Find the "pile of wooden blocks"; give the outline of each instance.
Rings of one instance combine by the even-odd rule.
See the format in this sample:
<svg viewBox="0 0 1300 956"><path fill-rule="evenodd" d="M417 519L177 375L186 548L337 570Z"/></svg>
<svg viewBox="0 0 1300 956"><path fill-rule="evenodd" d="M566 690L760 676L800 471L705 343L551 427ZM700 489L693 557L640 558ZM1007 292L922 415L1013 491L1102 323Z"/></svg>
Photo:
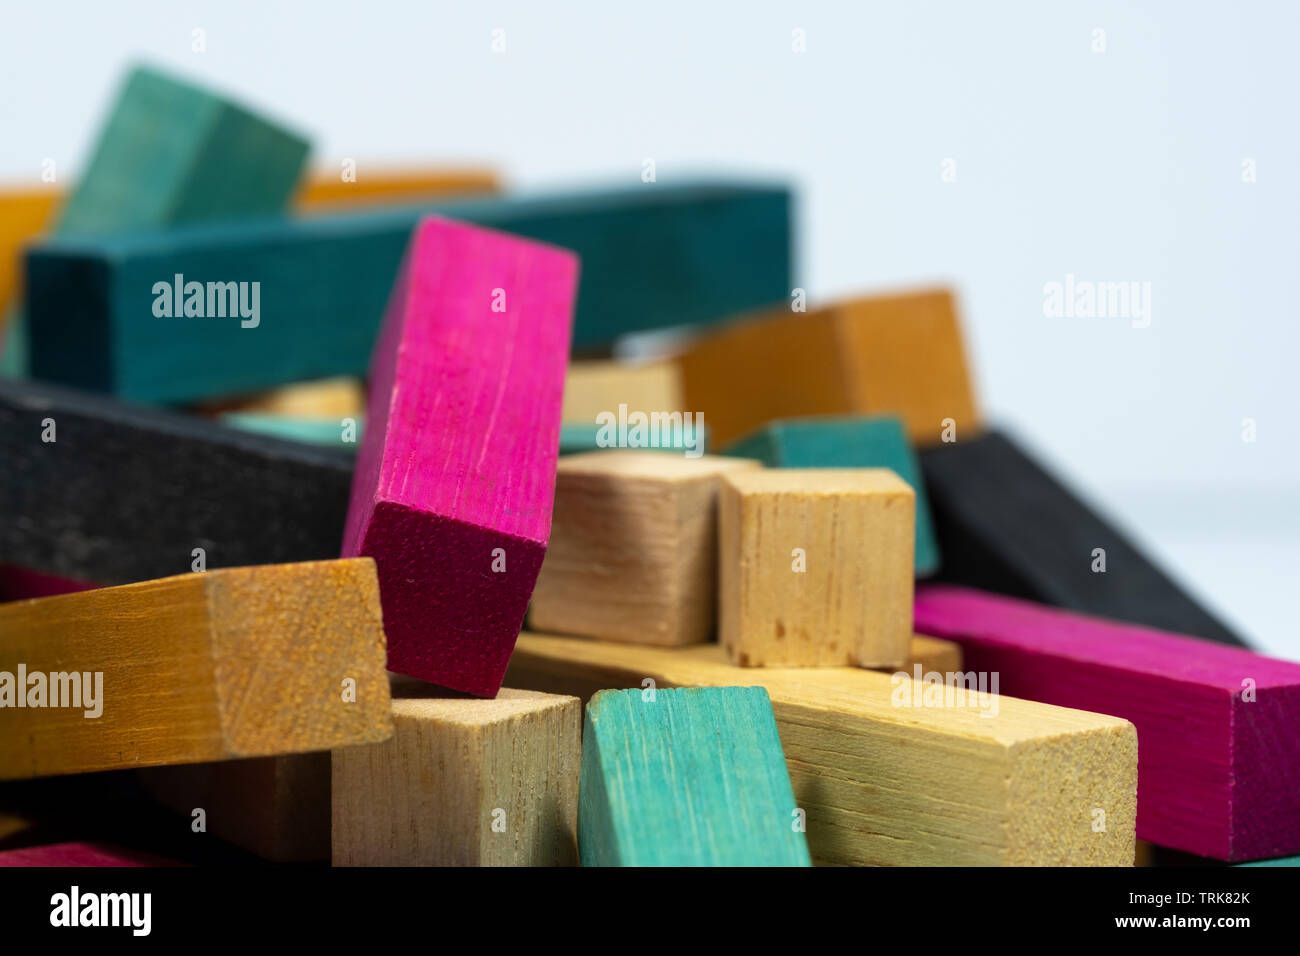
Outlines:
<svg viewBox="0 0 1300 956"><path fill-rule="evenodd" d="M783 185L727 181L641 182L600 192L513 196L479 170L372 171L364 164L304 177L309 145L301 136L217 94L143 67L128 76L75 188L0 192L0 308L7 312L0 417L0 864L124 865L228 859L368 865L1128 865L1186 854L1234 863L1300 855L1300 665L1254 654L1010 437L981 421L954 297L942 288L807 306L792 270L792 193ZM111 822L68 805L98 788L117 800Z"/></svg>

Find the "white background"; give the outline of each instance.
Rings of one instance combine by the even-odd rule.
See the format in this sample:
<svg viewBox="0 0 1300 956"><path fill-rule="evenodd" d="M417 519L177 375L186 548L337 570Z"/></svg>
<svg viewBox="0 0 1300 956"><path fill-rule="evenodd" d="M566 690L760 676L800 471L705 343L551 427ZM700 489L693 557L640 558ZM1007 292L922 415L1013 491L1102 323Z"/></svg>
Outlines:
<svg viewBox="0 0 1300 956"><path fill-rule="evenodd" d="M516 187L638 179L643 158L656 159L659 182L710 169L790 177L801 193L799 277L814 299L939 279L959 289L982 402L990 417L1010 426L1263 650L1300 658L1293 597L1300 565L1300 458L1294 438L1300 329L1290 287L1300 260L1300 125L1296 122L1298 6L1290 3L707 3L394 3L374 2L5 2L0 27L0 180L34 181L46 156L56 158L61 178L75 177L122 71L139 58L208 82L309 133L321 165L352 156L365 164L478 161L497 166ZM1136 330L1124 319L1048 319L1043 314L1043 285L1071 274L1092 280L1152 282L1152 326ZM791 52L793 29L806 30L807 53ZM941 162L956 160L957 182L941 182ZM1255 159L1258 182L1242 183L1244 158ZM206 30L206 53L191 51L193 29ZM1258 424L1255 443L1242 442L1242 419ZM495 28L505 29L506 53L490 51ZM1096 28L1105 30L1106 52L1091 50Z"/></svg>

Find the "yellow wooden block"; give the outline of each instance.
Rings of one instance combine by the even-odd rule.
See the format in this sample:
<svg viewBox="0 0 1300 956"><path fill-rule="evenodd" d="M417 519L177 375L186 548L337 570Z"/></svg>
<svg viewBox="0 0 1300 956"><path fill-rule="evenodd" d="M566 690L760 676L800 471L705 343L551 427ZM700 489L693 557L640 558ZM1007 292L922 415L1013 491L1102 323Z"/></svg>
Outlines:
<svg viewBox="0 0 1300 956"><path fill-rule="evenodd" d="M550 542L530 605L530 626L536 629L623 641L678 645L710 640L715 629L717 580L717 496L719 475L762 468L756 461L710 456L687 458L677 453L646 450L604 450L559 458Z"/></svg>
<svg viewBox="0 0 1300 956"><path fill-rule="evenodd" d="M719 638L734 663L744 666L834 666L897 667L907 662L912 631L913 565L915 496L910 486L889 469L766 469L723 474L719 502Z"/></svg>
<svg viewBox="0 0 1300 956"><path fill-rule="evenodd" d="M381 744L336 749L332 756L332 859L335 866L571 866L577 863L577 813L581 747L582 705L576 698L503 688L495 699L439 698L436 689L414 682L395 681L393 706L394 738Z"/></svg>
<svg viewBox="0 0 1300 956"><path fill-rule="evenodd" d="M702 413L714 445L720 448L771 420L788 417L843 414L886 414L900 417L914 443L924 446L942 442L946 433L959 440L977 433L979 422L954 300L946 289L850 300L806 313L793 313L786 309L743 318L701 338L679 358L687 409Z"/></svg>
<svg viewBox="0 0 1300 956"><path fill-rule="evenodd" d="M383 740L391 734L385 648L375 567L369 558L218 570L0 605L0 779L6 779L310 751L344 744Z"/></svg>
<svg viewBox="0 0 1300 956"><path fill-rule="evenodd" d="M360 418L366 412L366 397L364 385L360 380L349 377L336 377L327 379L290 384L266 392L232 401L204 405L202 411L212 413L236 412L241 413L266 414L299 419L341 419L347 417Z"/></svg>
<svg viewBox="0 0 1300 956"><path fill-rule="evenodd" d="M679 367L675 362L664 360L643 363L597 360L571 362L566 375L562 417L564 423L594 425L603 412L618 416L619 404L626 405L629 413L638 411L648 414L655 412L685 412Z"/></svg>
<svg viewBox="0 0 1300 956"><path fill-rule="evenodd" d="M493 193L500 190L500 180L494 172L477 168L380 168L373 170L363 162L355 168L355 179L345 180L343 166L337 171L319 170L309 178L293 203L297 211L308 214L337 211L338 207L377 204L417 203L421 200L466 194Z"/></svg>
<svg viewBox="0 0 1300 956"><path fill-rule="evenodd" d="M658 686L763 686L770 695L798 807L805 811L808 843L815 863L849 865L1132 865L1134 859L1138 740L1133 725L1122 719L986 693L926 705L922 686L905 676L854 668L742 669L729 665L716 644L667 649L525 633L520 636L506 679L511 685L588 697L598 689Z"/></svg>
<svg viewBox="0 0 1300 956"><path fill-rule="evenodd" d="M21 298L23 248L38 237L52 221L62 194L56 188L36 189L0 189L0 336L2 336L12 306Z"/></svg>

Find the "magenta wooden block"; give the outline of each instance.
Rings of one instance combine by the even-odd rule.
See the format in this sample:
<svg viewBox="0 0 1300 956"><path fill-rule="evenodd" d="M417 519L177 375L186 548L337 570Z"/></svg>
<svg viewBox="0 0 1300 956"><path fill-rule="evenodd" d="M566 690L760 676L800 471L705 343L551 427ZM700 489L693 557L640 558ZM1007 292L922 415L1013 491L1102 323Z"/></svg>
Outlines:
<svg viewBox="0 0 1300 956"><path fill-rule="evenodd" d="M1000 693L1125 718L1137 727L1139 754L1137 837L1152 843L1232 862L1297 854L1300 842L1300 665L1181 635L1079 615L965 588L938 585L920 589L915 600L915 631L960 642L967 671L999 673Z"/></svg>
<svg viewBox="0 0 1300 956"><path fill-rule="evenodd" d="M564 384L578 274L578 258L565 250L467 224L429 217L414 229L371 361L368 417L354 478L342 554L372 556L377 562L390 670L480 696L496 696L521 625L549 539Z"/></svg>
<svg viewBox="0 0 1300 956"><path fill-rule="evenodd" d="M122 849L103 844L71 842L24 848L0 852L0 867L127 867L178 866L175 862L139 852Z"/></svg>

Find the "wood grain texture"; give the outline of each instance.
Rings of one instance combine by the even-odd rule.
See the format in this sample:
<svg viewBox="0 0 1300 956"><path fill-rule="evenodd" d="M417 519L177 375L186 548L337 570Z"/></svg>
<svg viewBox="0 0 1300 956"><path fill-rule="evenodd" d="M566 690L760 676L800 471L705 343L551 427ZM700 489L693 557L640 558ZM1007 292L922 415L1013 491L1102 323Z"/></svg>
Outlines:
<svg viewBox="0 0 1300 956"><path fill-rule="evenodd" d="M1300 717L1300 665L1178 635L1082 616L964 588L934 585L917 593L916 625L924 631L962 643L967 668L1001 672L1004 692L1056 704L1112 714L1133 721L1141 740L1137 836L1158 845L1230 861L1289 855L1300 851L1300 755L1295 746L1295 728Z"/></svg>
<svg viewBox="0 0 1300 956"><path fill-rule="evenodd" d="M690 184L594 193L446 201L374 212L253 222L86 239L52 239L31 249L26 260L34 374L45 380L104 391L139 401L188 402L253 392L289 382L342 375L363 376L411 230L431 212L571 249L581 256L585 270L575 320L574 347L595 349L628 332L667 325L708 322L780 299L788 293L790 272L789 193L785 188L721 184ZM202 283L244 282L260 284L260 322L246 329L239 318L156 318L154 284L178 275Z"/></svg>
<svg viewBox="0 0 1300 956"><path fill-rule="evenodd" d="M355 180L347 181L342 180L342 170L317 170L306 182L294 198L294 207L299 213L314 214L328 213L339 209L368 205L412 203L440 197L496 193L502 188L498 175L489 169L468 167L462 168L437 166L404 168L381 167L372 170L367 163L358 163Z"/></svg>
<svg viewBox="0 0 1300 956"><path fill-rule="evenodd" d="M52 232L65 237L82 237L273 214L284 208L300 178L308 150L308 141L229 99L150 68L136 67L127 74L80 179L57 211ZM26 374L30 362L28 317L19 316L11 329L3 357L4 369L12 374ZM56 324L70 317L53 315L42 320ZM37 377L45 378L37 366L31 366ZM38 322L34 309L29 318Z"/></svg>
<svg viewBox="0 0 1300 956"><path fill-rule="evenodd" d="M911 680L857 668L742 669L729 665L717 644L665 649L524 633L520 638L508 676L512 685L585 697L605 688L640 688L648 677L660 687L758 685L769 692L798 806L806 811L807 837L814 864L862 865L1131 865L1133 860L1138 738L1132 725L1121 719L995 695L986 698L987 707L903 706L915 689ZM1106 831L1094 832L1094 808L1105 811Z"/></svg>
<svg viewBox="0 0 1300 956"><path fill-rule="evenodd" d="M883 417L824 417L782 420L770 423L733 443L722 453L761 461L770 468L889 468L911 486L915 494L915 572L919 577L933 573L939 565L939 553L919 461L898 418Z"/></svg>
<svg viewBox="0 0 1300 956"><path fill-rule="evenodd" d="M703 413L715 440L723 447L773 419L843 414L894 415L902 420L912 441L921 447L941 441L944 419L953 419L959 439L976 433L979 421L953 296L946 289L849 300L807 313L793 313L787 308L745 316L696 342L679 357L687 408Z"/></svg>
<svg viewBox="0 0 1300 956"><path fill-rule="evenodd" d="M581 703L575 698L504 688L493 701L430 696L434 691L398 683L394 687L392 740L381 744L337 749L332 756L332 857L334 866L563 866L577 863L578 786L581 763Z"/></svg>
<svg viewBox="0 0 1300 956"><path fill-rule="evenodd" d="M725 472L760 468L758 462L709 456L690 458L648 450L608 450L564 457L558 464L551 538L530 605L530 627L538 630L668 646L702 642L714 636L717 611L717 501L719 476Z"/></svg>
<svg viewBox="0 0 1300 956"><path fill-rule="evenodd" d="M69 842L65 843L16 849L0 852L0 867L142 867L177 866L175 862L142 852L96 843Z"/></svg>
<svg viewBox="0 0 1300 956"><path fill-rule="evenodd" d="M48 575L101 584L117 584L151 579L192 570L195 548L204 548L208 568L335 558L345 522L352 471L351 456L238 431L198 418L118 404L106 398L28 382L0 381L0 496L0 560ZM52 420L54 441L42 441Z"/></svg>
<svg viewBox="0 0 1300 956"><path fill-rule="evenodd" d="M577 259L566 251L472 226L430 217L416 229L372 363L370 408L353 484L342 554L374 556L378 565L390 670L488 698L497 692L540 568L550 532L563 387L578 269Z"/></svg>
<svg viewBox="0 0 1300 956"><path fill-rule="evenodd" d="M943 556L941 580L1037 601L1063 608L1199 637L1225 644L1245 646L1244 640L1207 611L1148 559L1116 526L1045 469L1011 436L993 430L984 435L921 451L921 464ZM1093 572L1098 547L1105 551L1106 573Z"/></svg>
<svg viewBox="0 0 1300 956"><path fill-rule="evenodd" d="M760 687L701 688L599 691L586 707L579 816L579 843L583 866L811 866L811 861L767 692Z"/></svg>
<svg viewBox="0 0 1300 956"><path fill-rule="evenodd" d="M391 734L377 583L373 561L358 559L221 570L0 605L0 670L12 676L0 679L6 733L0 737L0 779L8 779L319 750L338 744L383 740ZM75 673L86 694L94 683L96 700L90 702L61 678L60 707L53 707L55 675ZM355 681L355 701L344 700L343 681ZM16 707L20 687L28 706Z"/></svg>
<svg viewBox="0 0 1300 956"><path fill-rule="evenodd" d="M893 667L906 663L912 632L910 604L913 589L914 491L888 469L760 469L725 472L721 477L719 504L719 639L733 662L748 667L834 666Z"/></svg>
<svg viewBox="0 0 1300 956"><path fill-rule="evenodd" d="M594 424L602 413L617 413L620 404L626 405L629 410L646 412L685 412L679 369L675 362L665 360L637 363L608 360L572 361L566 376L562 419L564 423Z"/></svg>

